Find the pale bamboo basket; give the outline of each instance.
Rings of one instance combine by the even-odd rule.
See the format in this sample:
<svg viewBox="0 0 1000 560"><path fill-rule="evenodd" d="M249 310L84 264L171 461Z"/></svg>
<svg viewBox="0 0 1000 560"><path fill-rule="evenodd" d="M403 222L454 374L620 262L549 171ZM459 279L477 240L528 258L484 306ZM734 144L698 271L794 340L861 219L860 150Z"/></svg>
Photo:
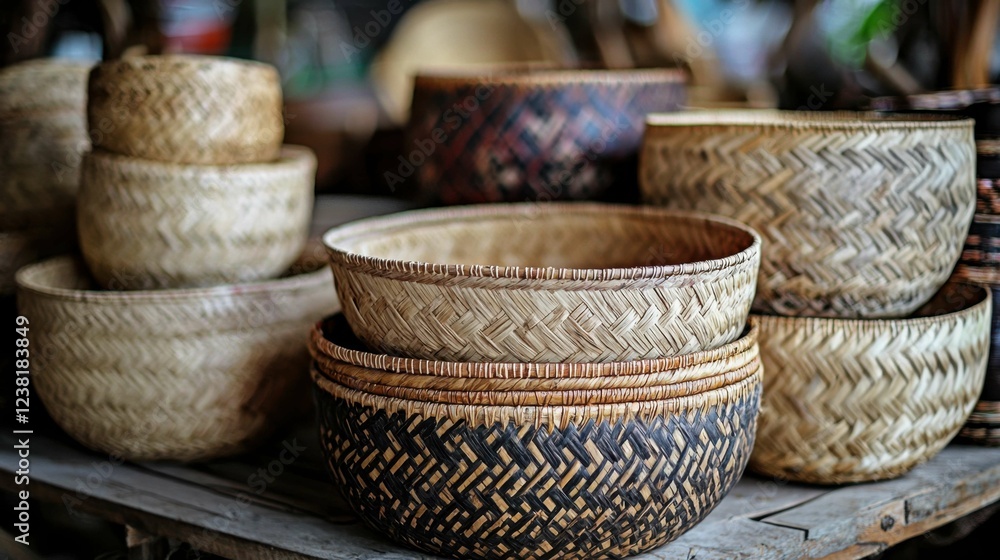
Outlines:
<svg viewBox="0 0 1000 560"><path fill-rule="evenodd" d="M756 472L795 481L823 484L859 482L898 477L937 454L957 434L970 415L984 386L990 335L991 293L981 285L949 283L913 318L886 320L861 320L751 316L751 323L758 327L761 356L765 371L764 396L757 438L750 465Z"/></svg>
<svg viewBox="0 0 1000 560"><path fill-rule="evenodd" d="M340 375L397 387L455 391L573 391L599 389L631 389L673 384L696 383L738 371L756 368L759 360L755 329L748 329L735 341L715 350L699 352L671 358L662 358L624 362L586 363L533 363L449 362L402 358L368 352L350 331L343 315L336 315L314 325L310 340L310 351L317 366L325 375Z"/></svg>
<svg viewBox="0 0 1000 560"><path fill-rule="evenodd" d="M714 509L741 476L752 447L760 399L761 372L738 383L696 395L655 401L577 406L474 406L427 402L374 395L339 385L313 370L320 421L320 439L337 489L364 522L395 540L436 555L459 558L493 559L550 557L556 550L560 559L621 558L657 547L685 533ZM497 544L490 535L509 535Z"/></svg>
<svg viewBox="0 0 1000 560"><path fill-rule="evenodd" d="M132 292L99 291L92 286L83 263L65 256L23 268L17 275L19 311L29 319L32 338L33 387L56 423L75 439L92 449L131 460L193 461L239 453L259 443L303 412L308 394L306 335L311 324L337 307L328 269L268 281L203 289Z"/></svg>
<svg viewBox="0 0 1000 560"><path fill-rule="evenodd" d="M676 209L711 211L742 221L759 231L765 241L755 307L758 312L786 315L867 318L905 316L920 307L946 282L958 260L976 204L975 157L972 120L928 115L881 116L873 113L818 112L734 111L700 111L649 116L640 163L640 179L644 202Z"/></svg>
<svg viewBox="0 0 1000 560"><path fill-rule="evenodd" d="M89 150L89 141L84 114L80 112L66 111L52 112L0 121L0 167L28 165L78 167L82 153Z"/></svg>
<svg viewBox="0 0 1000 560"><path fill-rule="evenodd" d="M268 162L278 159L284 134L281 86L276 68L266 64L229 58L191 55L166 55L133 57L100 63L90 74L87 113L94 147L133 157L175 163L200 164L228 164Z"/></svg>
<svg viewBox="0 0 1000 560"><path fill-rule="evenodd" d="M84 115L87 98L87 81L93 63L66 59L47 58L27 61L0 69L0 122L7 119L48 113L52 111L67 111L80 115Z"/></svg>
<svg viewBox="0 0 1000 560"><path fill-rule="evenodd" d="M393 355L444 361L517 362L611 362L680 355L715 348L733 342L743 331L753 297L759 265L760 239L753 230L737 222L708 215L615 205L545 203L541 204L503 204L411 211L388 217L362 220L329 231L324 237L344 313L354 333L371 349Z"/></svg>
<svg viewBox="0 0 1000 560"><path fill-rule="evenodd" d="M74 236L73 227L75 216L75 206L79 183L79 167L55 167L48 165L0 167L0 196L4 197L0 205L0 229L9 230L37 229L46 227L53 228Z"/></svg>
<svg viewBox="0 0 1000 560"><path fill-rule="evenodd" d="M274 277L287 268L300 254L308 237L313 197L316 158L308 148L287 146L280 160L270 163L214 166L161 163L94 151L84 157L77 213L81 248L86 262L102 287L113 289L183 288L242 282Z"/></svg>

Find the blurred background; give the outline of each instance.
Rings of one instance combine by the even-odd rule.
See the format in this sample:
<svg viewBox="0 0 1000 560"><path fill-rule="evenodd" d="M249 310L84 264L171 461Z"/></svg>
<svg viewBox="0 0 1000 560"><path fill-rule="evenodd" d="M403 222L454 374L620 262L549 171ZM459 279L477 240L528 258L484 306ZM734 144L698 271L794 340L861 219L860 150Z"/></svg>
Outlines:
<svg viewBox="0 0 1000 560"><path fill-rule="evenodd" d="M694 107L771 107L822 110L864 107L870 97L979 86L994 82L1000 68L997 38L999 1L885 0L4 0L0 5L0 25L6 38L0 46L0 65L45 55L90 59L116 58L127 52L216 54L259 60L276 65L282 76L286 102L287 142L308 145L319 154L318 192L406 196L406 191L388 191L380 171L396 160L409 109L411 77L416 68L477 63L540 61L559 64L612 67L683 67L690 75L689 104Z"/></svg>
<svg viewBox="0 0 1000 560"><path fill-rule="evenodd" d="M43 56L96 60L120 57L128 53L200 53L260 60L277 66L283 80L287 143L309 145L319 158L316 192L407 197L406 190L390 189L383 178L385 169L394 169L403 145L414 72L418 69L467 64L533 61L614 68L677 67L689 73L689 107L737 107L827 110L864 108L872 97L995 85L1000 71L997 36L1000 0L221 0L0 0L0 66ZM57 503L43 511L32 535L43 558L124 558L122 528L84 517L69 516ZM976 550L995 550L995 532L1000 526L994 507L879 555L895 559L978 557ZM199 555L181 548L172 558L195 558Z"/></svg>

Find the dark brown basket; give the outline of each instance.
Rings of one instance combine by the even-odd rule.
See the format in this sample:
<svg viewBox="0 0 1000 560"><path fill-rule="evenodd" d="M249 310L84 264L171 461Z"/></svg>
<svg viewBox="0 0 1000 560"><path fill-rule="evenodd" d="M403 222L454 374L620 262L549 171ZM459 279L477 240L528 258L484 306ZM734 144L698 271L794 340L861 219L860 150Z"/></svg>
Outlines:
<svg viewBox="0 0 1000 560"><path fill-rule="evenodd" d="M732 386L692 396L652 402L581 406L475 406L432 403L385 397L349 389L312 371L320 417L320 436L334 480L351 507L366 523L394 539L430 553L459 558L491 559L512 558L619 558L648 550L675 539L701 521L732 488L745 467L753 444L760 399L760 373Z"/></svg>

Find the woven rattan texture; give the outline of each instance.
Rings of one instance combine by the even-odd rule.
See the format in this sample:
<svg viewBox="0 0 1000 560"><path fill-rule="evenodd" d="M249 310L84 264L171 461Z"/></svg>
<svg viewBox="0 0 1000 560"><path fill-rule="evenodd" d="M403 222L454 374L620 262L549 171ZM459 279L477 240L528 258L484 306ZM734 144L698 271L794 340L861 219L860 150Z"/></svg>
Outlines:
<svg viewBox="0 0 1000 560"><path fill-rule="evenodd" d="M976 203L972 120L944 121L914 115L911 122L837 113L821 117L791 115L779 112L735 117L725 112L687 124L685 115L673 120L667 115L650 121L641 161L640 177L644 201L677 209L713 211L745 222L759 231L765 240L755 310L786 315L845 317L887 317L908 315L924 303L945 283L957 261Z"/></svg>
<svg viewBox="0 0 1000 560"><path fill-rule="evenodd" d="M87 115L94 147L133 157L175 163L209 164L263 163L278 158L284 133L281 87L276 69L266 64L222 58L185 55L133 57L101 63L92 72L89 79Z"/></svg>
<svg viewBox="0 0 1000 560"><path fill-rule="evenodd" d="M100 285L113 289L173 288L216 285L276 277L300 255L307 238L313 200L315 157L307 148L286 147L282 159L273 163L220 166L169 164L135 159L102 152L92 152L85 157L78 203L78 217L81 247L86 261Z"/></svg>
<svg viewBox="0 0 1000 560"><path fill-rule="evenodd" d="M62 257L27 267L19 273L18 309L32 322L33 387L56 423L75 439L95 451L114 454L128 460L199 460L241 452L254 446L303 412L308 392L306 335L310 324L336 307L328 270L268 282L197 290L161 290L153 292L108 292L91 289L83 263Z"/></svg>
<svg viewBox="0 0 1000 560"><path fill-rule="evenodd" d="M991 300L988 289L978 286L949 284L932 304L953 313L915 319L861 321L751 316L760 329L761 355L766 374L758 437L751 461L751 468L760 473L808 483L835 484L891 478L901 475L937 454L958 432L974 408L983 387L990 333Z"/></svg>
<svg viewBox="0 0 1000 560"><path fill-rule="evenodd" d="M720 347L742 334L757 279L760 242L749 228L727 220L646 208L585 204L523 204L409 212L387 218L366 220L330 231L325 237L341 305L354 333L371 348L391 355L447 361L563 362L602 362L671 356Z"/></svg>
<svg viewBox="0 0 1000 560"><path fill-rule="evenodd" d="M54 59L37 59L6 67L0 71L0 120L33 115L54 111L65 110L82 115L85 109L87 84L91 63L79 61Z"/></svg>
<svg viewBox="0 0 1000 560"><path fill-rule="evenodd" d="M503 408L496 422L480 423L422 405L399 400L363 398L328 381L320 381L317 396L321 417L321 438L337 485L356 513L368 524L401 542L429 552L457 558L618 558L647 550L673 540L704 518L731 488L743 471L753 440L760 393L758 377L721 397L688 403L671 413L669 407L652 405L642 415L625 412L635 405L608 405L621 411L599 420L581 408L567 414L577 419L562 426L529 422L533 407Z"/></svg>

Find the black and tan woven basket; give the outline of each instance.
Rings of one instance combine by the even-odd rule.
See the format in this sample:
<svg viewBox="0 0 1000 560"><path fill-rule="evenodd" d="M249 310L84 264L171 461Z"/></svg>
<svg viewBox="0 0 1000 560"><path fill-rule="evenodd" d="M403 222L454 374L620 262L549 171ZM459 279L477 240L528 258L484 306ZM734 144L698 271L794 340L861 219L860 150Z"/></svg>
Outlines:
<svg viewBox="0 0 1000 560"><path fill-rule="evenodd" d="M335 383L314 368L313 375L320 414L320 436L336 486L354 510L367 524L396 540L428 552L451 557L487 559L526 558L548 559L619 558L648 550L675 539L703 519L729 491L741 475L753 444L760 394L760 373L714 391L667 400L582 406L480 406L425 402L374 395Z"/></svg>

